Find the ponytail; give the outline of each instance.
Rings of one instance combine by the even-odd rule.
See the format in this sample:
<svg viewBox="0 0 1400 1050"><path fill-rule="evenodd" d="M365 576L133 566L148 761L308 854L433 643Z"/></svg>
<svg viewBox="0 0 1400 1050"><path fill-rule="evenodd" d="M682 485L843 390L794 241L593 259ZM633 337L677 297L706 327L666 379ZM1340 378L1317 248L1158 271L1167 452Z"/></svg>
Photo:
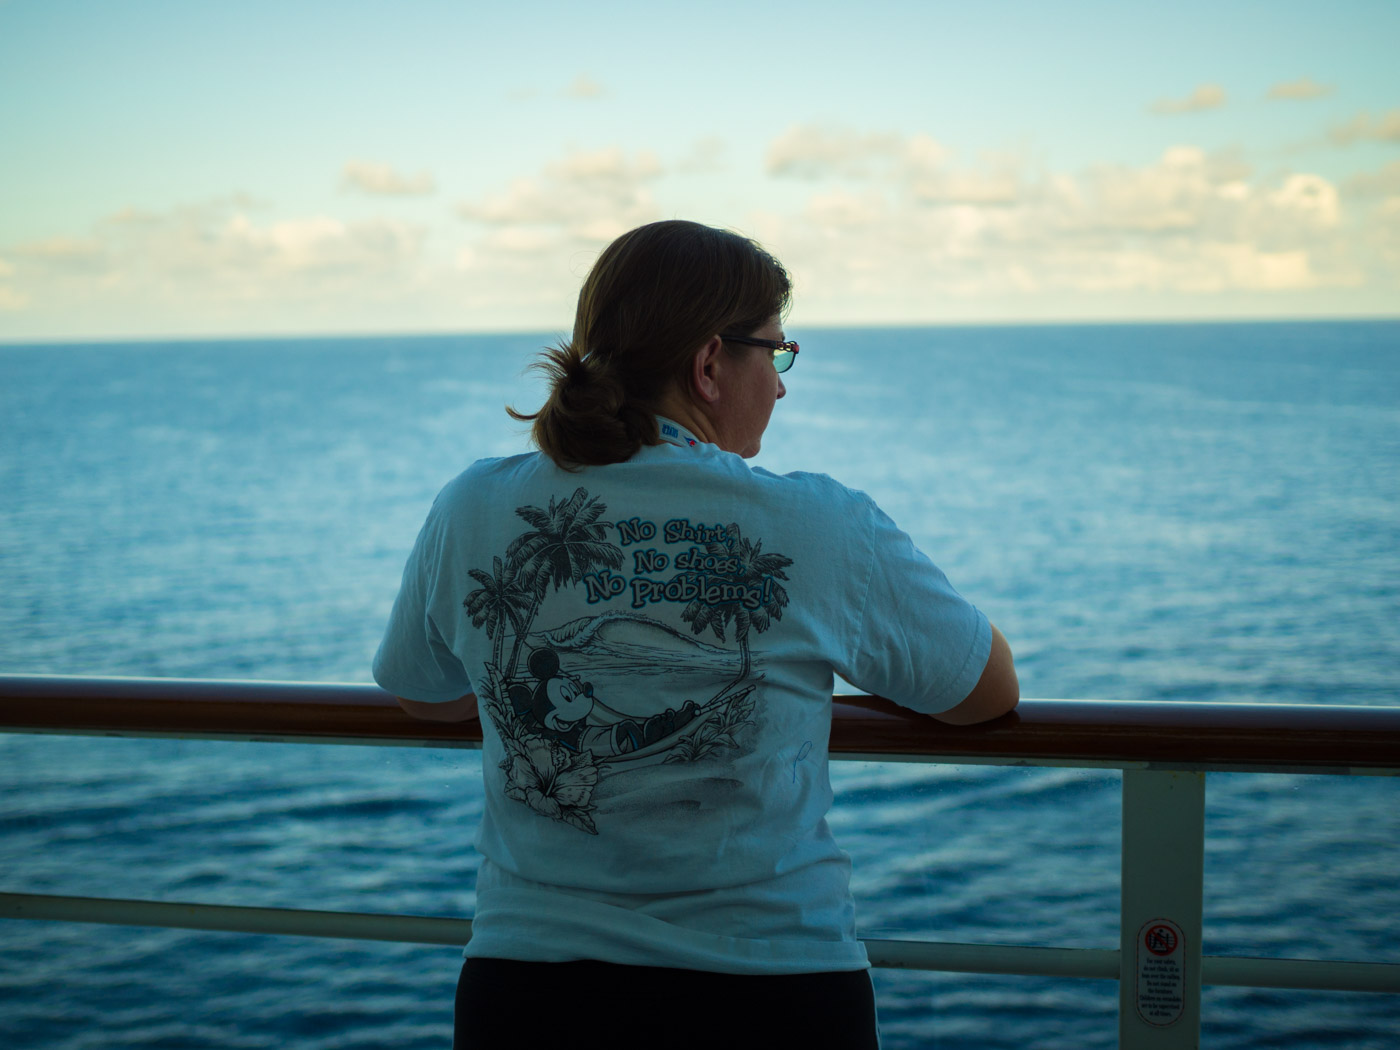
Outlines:
<svg viewBox="0 0 1400 1050"><path fill-rule="evenodd" d="M546 375L551 391L544 405L534 414L523 414L508 405L507 414L520 421L532 421L531 441L564 469L628 461L643 445L656 443L660 436L653 409L629 400L627 385L609 371L598 355L583 356L572 342L563 342L559 347L547 348L533 367Z"/></svg>

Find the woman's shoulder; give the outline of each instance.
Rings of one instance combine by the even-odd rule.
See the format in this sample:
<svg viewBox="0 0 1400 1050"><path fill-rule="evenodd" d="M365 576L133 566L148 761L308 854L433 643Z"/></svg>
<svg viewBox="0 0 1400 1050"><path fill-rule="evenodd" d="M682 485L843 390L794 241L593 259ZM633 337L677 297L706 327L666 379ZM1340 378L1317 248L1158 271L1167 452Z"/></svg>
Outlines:
<svg viewBox="0 0 1400 1050"><path fill-rule="evenodd" d="M477 460L443 486L435 500L434 507L440 511L466 504L475 504L499 489L501 485L517 481L523 473L538 469L541 453L531 452L507 457L486 458Z"/></svg>
<svg viewBox="0 0 1400 1050"><path fill-rule="evenodd" d="M773 491L780 492L793 498L805 498L818 501L829 508L845 506L853 510L873 507L874 503L865 492L851 487L825 473L799 471L777 474L756 466L751 471L760 484L770 486Z"/></svg>

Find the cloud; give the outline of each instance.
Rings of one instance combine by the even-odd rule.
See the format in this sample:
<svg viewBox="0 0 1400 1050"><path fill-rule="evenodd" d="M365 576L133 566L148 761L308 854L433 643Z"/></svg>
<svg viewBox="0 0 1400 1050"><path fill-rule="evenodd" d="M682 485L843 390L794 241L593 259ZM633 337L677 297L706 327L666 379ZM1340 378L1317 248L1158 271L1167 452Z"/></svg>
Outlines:
<svg viewBox="0 0 1400 1050"><path fill-rule="evenodd" d="M604 96L607 92L603 86L584 73L579 73L565 90L566 97L578 99L592 99Z"/></svg>
<svg viewBox="0 0 1400 1050"><path fill-rule="evenodd" d="M884 223L888 218L889 204L884 195L877 191L867 191L859 195L839 189L830 192L814 194L807 202L806 211L819 227L829 230L858 231L873 225Z"/></svg>
<svg viewBox="0 0 1400 1050"><path fill-rule="evenodd" d="M1016 154L965 159L930 135L796 125L773 137L766 152L769 210L709 215L692 166L618 148L574 150L455 208L460 221L435 232L386 217L352 221L331 214L277 215L270 206L234 196L166 210L128 209L82 230L0 247L0 305L4 331L85 334L446 328L542 328L565 322L584 274L607 242L631 227L671 215L740 226L770 247L791 268L805 317L830 322L908 321L1223 312L1246 300L1257 313L1305 311L1318 294L1377 296L1400 285L1400 161L1337 183L1313 171L1255 171L1237 151L1211 152L1192 145L1176 145L1149 162L1056 170ZM724 144L705 139L692 151L701 161L719 154Z"/></svg>
<svg viewBox="0 0 1400 1050"><path fill-rule="evenodd" d="M660 215L649 185L664 173L656 156L644 151L630 158L619 148L614 147L591 151L575 151L548 165L539 175L515 179L504 192L458 206L458 215L467 221L503 228L543 227L568 238L586 241L606 240Z"/></svg>
<svg viewBox="0 0 1400 1050"><path fill-rule="evenodd" d="M96 239L57 236L21 244L13 249L14 256L28 263L45 268L74 270L90 270L103 264L104 248Z"/></svg>
<svg viewBox="0 0 1400 1050"><path fill-rule="evenodd" d="M1219 84L1210 83L1197 86L1191 94L1184 99L1159 99L1149 107L1151 112L1158 114L1176 114L1203 111L1220 108L1225 105L1227 97L1223 88Z"/></svg>
<svg viewBox="0 0 1400 1050"><path fill-rule="evenodd" d="M4 283L9 278L15 275L16 268L5 260L0 258L0 311L17 311L23 308L28 302L28 296Z"/></svg>
<svg viewBox="0 0 1400 1050"><path fill-rule="evenodd" d="M564 315L577 296L580 280L604 246L629 229L665 216L654 191L668 172L655 155L644 151L632 155L614 147L570 151L533 175L513 179L503 190L458 205L457 214L465 223L456 256L460 307L474 317L532 318L535 326Z"/></svg>
<svg viewBox="0 0 1400 1050"><path fill-rule="evenodd" d="M878 137L884 168L852 180L846 154L831 144L860 141L857 135L784 134L774 144L780 157L799 156L812 190L798 213L763 212L752 223L798 276L805 302L861 300L868 310L906 318L938 316L938 310L979 302L1043 302L1053 310L1072 296L1169 295L1222 296L1239 293L1272 293L1362 285L1386 267L1378 251L1362 247L1338 186L1318 174L1298 172L1260 178L1236 152L1210 153L1193 146L1175 146L1147 165L1100 165L1075 172L1039 172L1012 156L963 168L945 151L927 156L924 166L906 163L913 139ZM820 145L798 154L793 142ZM791 166L771 165L778 173L794 171Z"/></svg>
<svg viewBox="0 0 1400 1050"><path fill-rule="evenodd" d="M1334 126L1330 131L1329 136L1334 143L1340 145L1350 145L1358 141L1367 140L1396 143L1400 143L1400 109L1394 109L1373 118L1369 112L1361 112L1345 123Z"/></svg>
<svg viewBox="0 0 1400 1050"><path fill-rule="evenodd" d="M29 303L24 313L5 313L8 332L45 330L75 335L164 332L348 330L358 323L377 328L544 326L566 318L580 278L602 247L628 228L663 217L653 191L666 172L655 155L609 148L566 152L534 173L457 208L463 223L438 231L430 243L427 228L388 218L352 220L331 214L275 215L269 206L232 196L163 210L130 208L96 222L90 231L0 248L13 273L0 277L7 312Z"/></svg>
<svg viewBox="0 0 1400 1050"><path fill-rule="evenodd" d="M416 254L421 237L420 232L404 224L383 220L349 223L329 217L318 216L259 225L244 214L235 214L214 231L216 241L213 250L200 250L190 253L191 261L205 263L221 269L251 269L260 274L332 274L381 272ZM192 246L187 243L179 245L183 252Z"/></svg>
<svg viewBox="0 0 1400 1050"><path fill-rule="evenodd" d="M693 145L689 154L675 164L675 172L683 174L713 174L724 170L723 157L726 150L726 143L718 136L709 136L696 141Z"/></svg>
<svg viewBox="0 0 1400 1050"><path fill-rule="evenodd" d="M913 177L910 181L910 190L914 198L925 204L964 204L986 206L1015 204L1023 191L1021 175L1013 162L1003 162L996 167L958 171L950 170Z"/></svg>
<svg viewBox="0 0 1400 1050"><path fill-rule="evenodd" d="M799 125L784 132L768 148L765 167L770 176L815 182L831 180L903 187L914 199L929 204L963 203L985 205L1007 204L1016 200L1021 190L1016 157L996 158L976 168L954 167L952 151L925 133L905 137L894 133L858 134L845 129L826 129Z"/></svg>
<svg viewBox="0 0 1400 1050"><path fill-rule="evenodd" d="M110 266L122 275L143 271L179 282L228 281L241 286L295 277L306 281L355 274L382 274L419 255L424 231L404 223L381 219L347 222L324 215L269 221L260 221L238 202L223 199L155 213L128 209L100 223L95 235Z"/></svg>
<svg viewBox="0 0 1400 1050"><path fill-rule="evenodd" d="M384 196L418 196L430 194L436 190L435 180L428 172L421 172L413 176L402 175L388 165L358 160L348 161L343 170L343 184L367 193Z"/></svg>
<svg viewBox="0 0 1400 1050"><path fill-rule="evenodd" d="M860 302L866 317L933 318L941 308L976 310L976 304L1042 302L1057 306L1082 295L1100 303L1134 295L1203 297L1214 302L1245 293L1267 295L1363 285L1387 266L1381 246L1360 247L1343 190L1322 175L1305 172L1258 175L1237 151L1210 152L1193 146L1174 146L1146 165L1099 165L1078 171L1046 172L1014 154L966 162L929 135L795 125L773 138L765 154L765 170L775 184L806 189L788 208L752 213L743 225L780 254L797 278L802 299L831 320L842 319L823 304ZM483 310L504 304L543 310L571 300L597 251L619 232L666 214L687 214L668 175L679 170L649 156L610 149L569 153L532 175L458 209L469 231L458 253L458 267L471 277L466 298Z"/></svg>
<svg viewBox="0 0 1400 1050"><path fill-rule="evenodd" d="M813 126L799 125L788 129L769 145L765 162L765 171L770 175L812 180L829 177L866 178L897 160L905 147L902 138L892 133L859 134L846 129L825 129Z"/></svg>
<svg viewBox="0 0 1400 1050"><path fill-rule="evenodd" d="M1270 87L1266 97L1272 100L1307 100L1325 96L1332 93L1334 87L1317 83L1306 75L1296 80L1276 83Z"/></svg>
<svg viewBox="0 0 1400 1050"><path fill-rule="evenodd" d="M12 274L1 275L0 297L10 311L25 306L27 314L52 316L52 324L68 331L122 329L116 318L134 317L159 318L156 329L199 331L216 318L245 331L253 318L279 315L278 328L304 327L313 317L333 326L337 310L349 317L360 304L394 298L421 278L424 230L385 218L350 222L323 215L267 220L240 198L226 198L160 211L126 209L97 222L87 236L56 236L8 248Z"/></svg>
<svg viewBox="0 0 1400 1050"><path fill-rule="evenodd" d="M858 134L847 129L825 129L812 126L794 126L774 140L766 153L765 170L770 176L816 182L827 180L904 186L915 199L929 204L965 203L987 205L1003 204L1015 201L1021 189L1015 157L995 159L979 168L957 168L952 164L953 152L925 133L906 137L893 133Z"/></svg>
<svg viewBox="0 0 1400 1050"><path fill-rule="evenodd" d="M1369 197L1393 197L1400 198L1400 160L1391 162L1378 171L1359 173L1350 177L1343 185L1344 190L1349 194L1364 198Z"/></svg>

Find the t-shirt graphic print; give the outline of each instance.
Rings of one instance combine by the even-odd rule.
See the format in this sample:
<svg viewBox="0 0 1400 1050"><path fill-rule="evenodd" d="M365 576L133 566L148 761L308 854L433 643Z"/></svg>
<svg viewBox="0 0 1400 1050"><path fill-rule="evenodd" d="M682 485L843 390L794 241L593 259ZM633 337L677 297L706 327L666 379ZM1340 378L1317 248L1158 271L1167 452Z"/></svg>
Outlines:
<svg viewBox="0 0 1400 1050"><path fill-rule="evenodd" d="M751 744L756 698L764 677L756 642L784 612L790 557L764 550L762 538L745 536L740 524L611 515L605 502L579 486L570 496L550 496L547 507L527 505L514 508L524 527L488 567L470 567L468 574L479 586L461 600L472 625L490 636L490 656L475 681L481 706L502 739L505 795L539 815L597 835L595 797L611 775L656 764L687 763L743 751Z"/></svg>

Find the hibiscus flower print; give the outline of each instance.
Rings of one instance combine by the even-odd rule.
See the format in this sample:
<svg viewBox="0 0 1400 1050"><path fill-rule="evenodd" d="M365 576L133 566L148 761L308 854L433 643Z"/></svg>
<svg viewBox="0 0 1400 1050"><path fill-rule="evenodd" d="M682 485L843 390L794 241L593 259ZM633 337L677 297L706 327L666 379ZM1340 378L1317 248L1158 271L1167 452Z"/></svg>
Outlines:
<svg viewBox="0 0 1400 1050"><path fill-rule="evenodd" d="M525 803L535 812L592 834L598 834L591 814L595 808L590 802L600 774L590 751L576 753L536 736L519 742L511 741L510 756L502 765L507 775L506 796Z"/></svg>

